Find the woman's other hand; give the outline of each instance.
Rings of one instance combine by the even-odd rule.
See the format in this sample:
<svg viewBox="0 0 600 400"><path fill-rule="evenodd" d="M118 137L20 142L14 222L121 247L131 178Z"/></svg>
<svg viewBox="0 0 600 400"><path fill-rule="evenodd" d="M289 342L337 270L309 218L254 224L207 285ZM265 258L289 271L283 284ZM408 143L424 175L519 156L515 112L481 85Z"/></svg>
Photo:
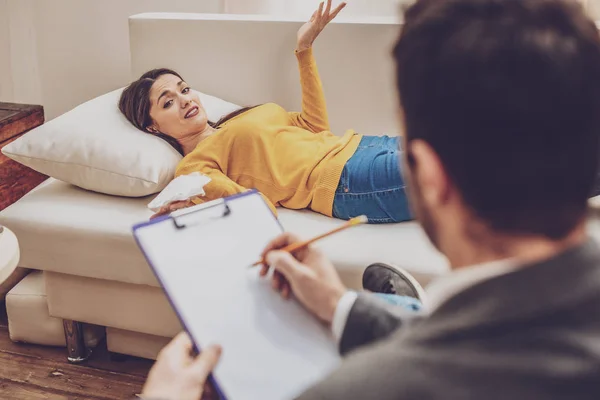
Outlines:
<svg viewBox="0 0 600 400"><path fill-rule="evenodd" d="M165 206L164 206L155 214L151 217L151 220L164 215L169 214L174 211L185 208L195 205L191 200L186 200L182 201L177 201L170 203Z"/></svg>
<svg viewBox="0 0 600 400"><path fill-rule="evenodd" d="M297 46L296 51L303 51L311 47L312 47L314 41L324 29L339 13L347 5L344 1L332 11L332 0L327 0L327 4L325 8L325 2L321 2L318 10L313 15L310 21L303 25L298 32Z"/></svg>

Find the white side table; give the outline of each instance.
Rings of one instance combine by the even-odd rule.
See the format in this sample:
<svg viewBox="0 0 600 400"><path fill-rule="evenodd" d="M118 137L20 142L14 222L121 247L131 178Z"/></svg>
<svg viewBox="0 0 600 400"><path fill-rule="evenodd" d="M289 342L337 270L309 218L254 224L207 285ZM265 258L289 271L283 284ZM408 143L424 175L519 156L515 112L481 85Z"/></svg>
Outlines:
<svg viewBox="0 0 600 400"><path fill-rule="evenodd" d="M0 300L3 300L7 293L11 289L29 272L29 270L18 267L20 257L20 253L18 241L14 233L5 227L0 227Z"/></svg>

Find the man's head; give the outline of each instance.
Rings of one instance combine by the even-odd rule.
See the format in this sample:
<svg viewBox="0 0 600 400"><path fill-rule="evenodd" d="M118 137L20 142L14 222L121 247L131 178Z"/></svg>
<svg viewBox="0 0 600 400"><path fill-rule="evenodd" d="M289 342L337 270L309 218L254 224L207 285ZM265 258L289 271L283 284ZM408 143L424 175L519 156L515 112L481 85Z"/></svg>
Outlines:
<svg viewBox="0 0 600 400"><path fill-rule="evenodd" d="M406 23L394 52L397 65L397 82L406 134L407 168L414 210L434 243L442 248L453 234L464 234L476 237L482 231L514 236L537 236L559 241L580 226L585 219L587 200L598 168L600 128L600 42L597 29L577 3L565 0L420 0L406 12Z"/></svg>

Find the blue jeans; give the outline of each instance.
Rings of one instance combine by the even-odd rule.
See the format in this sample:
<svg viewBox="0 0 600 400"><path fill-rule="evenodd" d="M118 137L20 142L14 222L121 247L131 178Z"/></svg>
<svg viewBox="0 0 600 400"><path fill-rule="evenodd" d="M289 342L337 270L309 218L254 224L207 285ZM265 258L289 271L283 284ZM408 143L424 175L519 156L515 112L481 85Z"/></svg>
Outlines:
<svg viewBox="0 0 600 400"><path fill-rule="evenodd" d="M333 210L333 216L340 219L347 220L360 215L366 215L371 223L387 223L400 222L412 219L405 188L404 180L402 176L400 159L402 152L400 145L400 138L384 136L364 136L361 141L357 150L344 167L334 199Z"/></svg>
<svg viewBox="0 0 600 400"><path fill-rule="evenodd" d="M422 303L418 300L414 298L406 296L402 296L393 294L375 293L373 294L388 303L396 306L400 306L410 311L414 311L416 312L422 310Z"/></svg>

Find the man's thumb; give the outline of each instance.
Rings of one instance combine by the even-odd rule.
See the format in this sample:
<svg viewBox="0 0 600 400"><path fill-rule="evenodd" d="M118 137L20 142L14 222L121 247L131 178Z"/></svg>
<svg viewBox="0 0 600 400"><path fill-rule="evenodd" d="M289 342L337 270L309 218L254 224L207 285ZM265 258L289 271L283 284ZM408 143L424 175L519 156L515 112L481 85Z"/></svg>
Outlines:
<svg viewBox="0 0 600 400"><path fill-rule="evenodd" d="M283 251L272 251L267 254L266 258L267 264L273 268L277 271L284 275L285 278L289 279L295 275L299 270L302 266L290 253Z"/></svg>
<svg viewBox="0 0 600 400"><path fill-rule="evenodd" d="M193 375L200 381L204 382L215 368L221 356L222 352L222 348L217 345L212 345L203 350L200 354L194 361L191 366L191 370L193 371Z"/></svg>

